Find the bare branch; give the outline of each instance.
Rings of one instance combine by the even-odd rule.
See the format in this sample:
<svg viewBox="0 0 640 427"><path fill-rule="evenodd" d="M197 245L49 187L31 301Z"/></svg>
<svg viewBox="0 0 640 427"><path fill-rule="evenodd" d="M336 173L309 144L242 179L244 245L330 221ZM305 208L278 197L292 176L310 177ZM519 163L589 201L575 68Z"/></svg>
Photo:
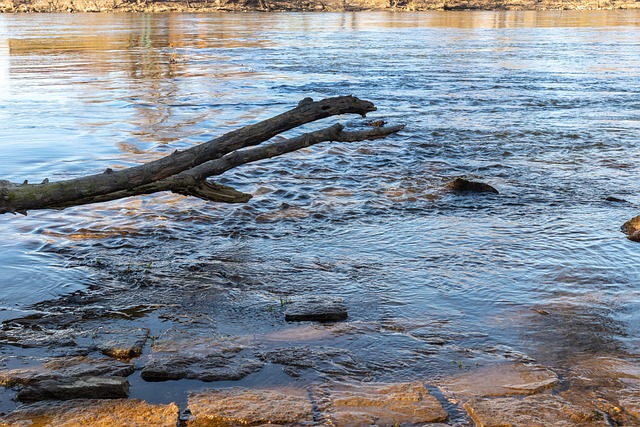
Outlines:
<svg viewBox="0 0 640 427"><path fill-rule="evenodd" d="M247 126L192 148L143 165L115 172L110 169L101 174L70 180L51 183L47 181L40 184L17 184L0 180L0 213L13 212L23 213L31 209L60 209L71 206L108 201L127 197L164 191L198 197L206 200L229 203L246 202L252 197L226 186L207 181L206 178L217 175L243 164L277 156L325 141L356 141L381 138L401 130L404 126L378 127L363 131L345 132L340 124L293 138L257 147L245 148L259 144L284 131L321 118L344 113L355 113L363 115L376 109L371 103L350 96L327 99L315 102L308 98L300 102L295 109L253 125Z"/></svg>

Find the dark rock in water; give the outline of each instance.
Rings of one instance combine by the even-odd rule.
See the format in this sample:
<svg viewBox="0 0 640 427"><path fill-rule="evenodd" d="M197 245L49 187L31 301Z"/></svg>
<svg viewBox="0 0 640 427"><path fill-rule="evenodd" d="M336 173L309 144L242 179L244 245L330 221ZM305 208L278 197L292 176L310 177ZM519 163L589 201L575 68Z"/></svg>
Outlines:
<svg viewBox="0 0 640 427"><path fill-rule="evenodd" d="M164 405L154 405L138 399L96 400L81 399L62 402L58 401L48 402L42 402L21 406L10 414L0 418L0 426L11 426L15 427L38 426L73 427L83 426L92 427L112 427L116 426L139 427L175 427L179 409L175 403Z"/></svg>
<svg viewBox="0 0 640 427"><path fill-rule="evenodd" d="M285 312L285 320L290 321L318 321L322 322L347 320L348 316L347 310L341 298L326 296L314 296L301 301L295 301L288 306Z"/></svg>
<svg viewBox="0 0 640 427"><path fill-rule="evenodd" d="M65 400L85 398L103 399L127 398L129 394L129 384L126 378L120 377L107 377L85 376L87 377L67 378L60 377L36 382L19 391L16 397L20 402L31 402L45 400Z"/></svg>
<svg viewBox="0 0 640 427"><path fill-rule="evenodd" d="M314 410L306 389L299 390L289 389L284 392L272 390L251 390L238 387L215 390L207 390L189 393L188 404L195 419L194 423L189 421L187 426L240 426L249 425L253 426L264 425L309 426L318 424L314 422Z"/></svg>
<svg viewBox="0 0 640 427"><path fill-rule="evenodd" d="M191 356L179 354L175 355L163 354L154 356L141 371L141 377L147 381L161 381L183 379L196 379L207 382L213 381L236 380L242 379L248 375L261 369L264 364L255 359L239 356L225 356L221 355Z"/></svg>
<svg viewBox="0 0 640 427"><path fill-rule="evenodd" d="M498 190L491 186L485 183L479 182L470 181L462 178L457 178L447 184L447 189L454 191L476 193L490 193L499 194Z"/></svg>
<svg viewBox="0 0 640 427"><path fill-rule="evenodd" d="M609 196L605 198L605 201L619 203L628 203L628 201L627 200L611 196Z"/></svg>

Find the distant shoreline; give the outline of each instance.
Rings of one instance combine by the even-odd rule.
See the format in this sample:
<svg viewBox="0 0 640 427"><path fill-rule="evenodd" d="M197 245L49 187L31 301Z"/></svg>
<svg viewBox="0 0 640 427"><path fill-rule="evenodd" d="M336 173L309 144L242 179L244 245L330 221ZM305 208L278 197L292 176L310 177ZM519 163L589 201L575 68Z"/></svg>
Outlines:
<svg viewBox="0 0 640 427"><path fill-rule="evenodd" d="M178 1L126 0L1 0L0 5L0 13L151 13L179 12L184 13L264 12L345 12L368 11L396 11L400 12L423 11L447 11L470 10L501 11L584 10L640 10L640 0L236 0L186 0Z"/></svg>

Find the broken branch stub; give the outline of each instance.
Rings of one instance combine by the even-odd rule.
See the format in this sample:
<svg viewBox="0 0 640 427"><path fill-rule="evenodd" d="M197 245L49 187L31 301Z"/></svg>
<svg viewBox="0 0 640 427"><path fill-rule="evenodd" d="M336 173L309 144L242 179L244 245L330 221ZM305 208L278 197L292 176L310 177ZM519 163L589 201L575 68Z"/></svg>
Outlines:
<svg viewBox="0 0 640 427"><path fill-rule="evenodd" d="M235 167L248 163L277 156L325 141L350 142L383 138L401 130L404 126L377 127L359 131L344 131L344 127L339 124L281 141L259 145L283 132L323 118L349 113L363 116L376 109L372 103L352 96L341 96L315 102L309 98L302 100L296 108L255 124L246 126L186 150L177 151L166 157L141 165L117 171L108 168L103 173L64 181L52 182L46 180L39 184L30 184L26 181L20 184L0 180L0 213L25 213L29 210L40 209L62 209L67 207L108 201L133 196L167 191L217 202L236 203L248 201L251 197L232 188L208 181L208 177L219 175Z"/></svg>

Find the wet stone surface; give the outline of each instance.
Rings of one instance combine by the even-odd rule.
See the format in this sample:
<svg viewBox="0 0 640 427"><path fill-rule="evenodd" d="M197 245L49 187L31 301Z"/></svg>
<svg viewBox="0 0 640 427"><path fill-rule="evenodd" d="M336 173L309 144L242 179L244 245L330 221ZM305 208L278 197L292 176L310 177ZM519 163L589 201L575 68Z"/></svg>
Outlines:
<svg viewBox="0 0 640 427"><path fill-rule="evenodd" d="M30 384L18 392L16 397L18 401L25 402L33 402L45 400L66 400L83 398L90 396L95 399L109 399L126 398L129 394L129 383L126 378L113 376L109 377L83 376L67 378L63 377L58 377L35 382Z"/></svg>
<svg viewBox="0 0 640 427"><path fill-rule="evenodd" d="M125 426L130 427L175 427L178 414L178 408L176 404L156 405L137 399L97 400L84 400L79 400L42 402L24 406L19 408L10 414L0 418L0 427L76 427L80 426L103 427Z"/></svg>
<svg viewBox="0 0 640 427"><path fill-rule="evenodd" d="M517 363L508 363L483 368L455 377L443 384L443 388L458 398L463 398L471 396L490 396L523 395L535 394L552 387L558 383L557 375L543 366L537 365Z"/></svg>
<svg viewBox="0 0 640 427"><path fill-rule="evenodd" d="M558 396L544 394L540 395L528 396L524 398L512 397L486 398L474 399L464 405L478 427L499 427L516 425L520 427L535 427L546 426L569 427L600 427L611 426L606 420L604 414L600 413L593 408L576 406Z"/></svg>
<svg viewBox="0 0 640 427"><path fill-rule="evenodd" d="M207 382L214 381L239 380L254 372L258 372L264 364L255 359L237 356L209 355L205 356L169 355L156 355L145 365L140 374L145 381L160 381L184 379L196 379Z"/></svg>
<svg viewBox="0 0 640 427"><path fill-rule="evenodd" d="M54 380L62 378L77 378L87 376L117 376L126 377L130 375L134 372L134 365L113 359L103 358L75 357L65 358L61 357L47 359L43 364L24 369L17 369L7 370L0 372L0 384L7 386L14 384L28 385L47 380Z"/></svg>
<svg viewBox="0 0 640 427"><path fill-rule="evenodd" d="M324 399L319 399L320 406L324 412L324 417L329 425L344 426L362 426L377 425L382 426L405 425L414 425L447 421L448 415L436 398L432 396L422 383L412 383L386 384L367 383L348 385L335 384L326 390Z"/></svg>
<svg viewBox="0 0 640 427"><path fill-rule="evenodd" d="M265 362L273 363L284 365L284 372L291 376L299 376L301 370L307 369L311 369L322 374L328 374L335 377L341 376L366 378L372 373L372 366L360 360L348 350L332 347L316 347L305 346L301 347L288 347L278 348L270 351L258 353L258 357Z"/></svg>
<svg viewBox="0 0 640 427"><path fill-rule="evenodd" d="M69 358L58 357L45 360L44 364L34 365L29 368L7 370L0 373L0 383L6 387L15 387L17 391L16 400L23 402L31 402L51 399L66 400L90 397L95 398L123 398L129 396L129 384L126 378L134 372L134 366L117 360L104 358L74 357Z"/></svg>
<svg viewBox="0 0 640 427"><path fill-rule="evenodd" d="M312 297L306 297L302 300L293 302L287 306L285 313L285 319L288 321L314 321L325 322L346 320L348 317L348 313L342 298L327 296L314 296Z"/></svg>
<svg viewBox="0 0 640 427"><path fill-rule="evenodd" d="M300 391L290 390L286 392L270 390L251 390L238 387L220 390L208 390L189 394L189 407L193 415L187 423L189 427L257 425L263 424L276 425L315 425L312 404L304 390Z"/></svg>
<svg viewBox="0 0 640 427"><path fill-rule="evenodd" d="M99 330L95 336L96 345L102 354L116 358L123 359L128 359L140 356L149 336L149 331L146 327L127 330Z"/></svg>

